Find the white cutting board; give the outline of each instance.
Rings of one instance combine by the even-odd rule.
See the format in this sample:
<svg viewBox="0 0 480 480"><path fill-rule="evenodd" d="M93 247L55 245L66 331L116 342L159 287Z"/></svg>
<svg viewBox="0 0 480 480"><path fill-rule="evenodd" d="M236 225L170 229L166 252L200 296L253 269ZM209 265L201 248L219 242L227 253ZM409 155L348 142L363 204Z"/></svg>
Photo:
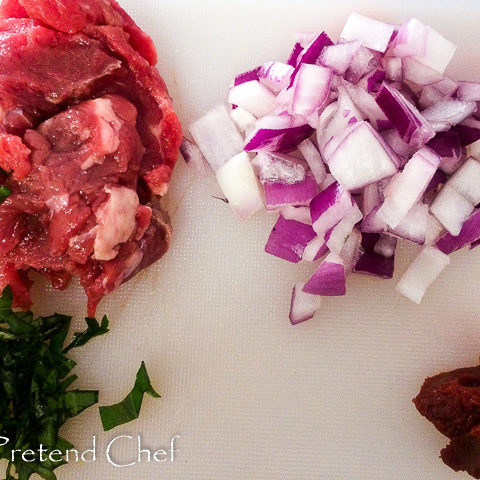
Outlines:
<svg viewBox="0 0 480 480"><path fill-rule="evenodd" d="M145 360L155 386L163 396L160 400L146 398L140 420L103 434L96 407L80 415L62 433L81 449L89 448L95 434L99 445L96 463L73 463L58 470L59 479L222 480L441 480L469 478L464 474L455 474L437 458L447 440L419 415L411 402L426 375L477 363L480 352L480 249L452 255L452 262L418 307L394 292L395 281L382 281L359 275L349 279L347 297L324 300L324 307L315 319L295 327L289 324L288 313L292 284L307 277L313 266L291 265L262 252L275 218L263 213L245 222L238 220L225 204L211 197L212 187L193 180L180 160L169 199L175 233L168 256L100 303L99 312L110 314L112 332L75 353L80 387L101 389L101 403L108 404L121 400L132 385L141 360ZM348 13L353 10L399 24L413 15L434 27L460 46L449 73L457 77L480 80L480 6L477 0L382 1L282 0L122 0L122 5L154 39L159 52L159 68L169 87L184 126L225 97L231 76L270 59L287 59L296 31L325 29L336 40ZM113 467L104 457L107 442L122 434L142 435L144 445L154 450L169 447L171 437L178 434L175 462L140 464L124 468ZM84 312L85 298L78 286L60 294L38 281L33 290L38 312L47 313L54 309L75 314L77 327ZM414 257L417 249L403 244L398 249L396 279ZM113 459L127 463L135 456L136 445L117 442Z"/></svg>

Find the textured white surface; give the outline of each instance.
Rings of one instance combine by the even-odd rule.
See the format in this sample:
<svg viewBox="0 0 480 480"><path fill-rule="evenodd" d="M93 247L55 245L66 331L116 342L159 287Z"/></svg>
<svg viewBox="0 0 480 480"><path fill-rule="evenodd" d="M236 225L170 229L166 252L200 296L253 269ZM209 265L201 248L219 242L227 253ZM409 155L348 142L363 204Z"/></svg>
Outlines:
<svg viewBox="0 0 480 480"><path fill-rule="evenodd" d="M145 360L154 384L163 396L160 400L146 398L140 420L103 434L95 407L73 420L65 433L80 449L89 447L93 434L99 438L99 457L95 463L69 465L58 470L60 479L235 480L441 480L469 478L464 474L454 474L437 457L446 440L416 412L411 400L426 375L476 363L480 352L480 249L457 254L418 307L394 292L394 283L360 276L349 279L347 297L324 300L321 313L313 320L294 328L287 322L292 285L307 278L313 267L289 264L262 252L275 217L263 214L241 223L224 203L212 198L213 187L193 182L180 161L169 200L175 233L171 250L163 260L101 303L98 313L109 312L112 332L77 352L79 387L100 387L102 405L121 400L130 388L141 360ZM270 59L286 59L292 45L294 31L324 29L336 39L351 10L396 23L415 15L460 46L449 72L459 77L480 80L480 8L478 1L404 0L400 2L301 0L143 0L122 0L123 5L156 42L161 60L159 67L169 87L182 121L187 124L225 96L231 76ZM180 435L177 445L180 451L174 463L144 464L122 469L112 467L101 455L107 442L119 434L143 435L145 445L152 448L168 447L172 435ZM58 295L40 281L33 287L38 311L74 312L78 326L86 303L79 287ZM398 251L397 280L418 250L402 244ZM123 447L123 455L135 455L134 445Z"/></svg>

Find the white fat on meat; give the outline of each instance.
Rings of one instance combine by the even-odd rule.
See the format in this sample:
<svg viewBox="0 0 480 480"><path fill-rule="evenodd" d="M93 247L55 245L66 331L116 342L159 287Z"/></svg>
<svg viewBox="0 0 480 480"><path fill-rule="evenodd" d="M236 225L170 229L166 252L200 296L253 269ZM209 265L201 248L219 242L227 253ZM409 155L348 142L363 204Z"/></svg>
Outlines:
<svg viewBox="0 0 480 480"><path fill-rule="evenodd" d="M86 170L97 164L102 164L104 160L105 155L113 154L117 151L120 145L120 139L119 135L123 122L115 113L110 99L98 98L91 102L95 104L94 113L98 118L96 131L95 148L95 153L89 156L81 165L81 170Z"/></svg>
<svg viewBox="0 0 480 480"><path fill-rule="evenodd" d="M105 191L110 195L108 200L95 213L98 225L98 229L94 244L94 258L97 260L113 260L118 254L118 250L114 247L128 240L134 233L137 226L136 219L136 215L139 205L139 201L137 193L132 189L120 186L113 186L111 187L105 187Z"/></svg>
<svg viewBox="0 0 480 480"><path fill-rule="evenodd" d="M69 201L69 196L68 194L64 194L62 195L54 195L47 200L45 202L47 206L52 213L57 213L67 208Z"/></svg>

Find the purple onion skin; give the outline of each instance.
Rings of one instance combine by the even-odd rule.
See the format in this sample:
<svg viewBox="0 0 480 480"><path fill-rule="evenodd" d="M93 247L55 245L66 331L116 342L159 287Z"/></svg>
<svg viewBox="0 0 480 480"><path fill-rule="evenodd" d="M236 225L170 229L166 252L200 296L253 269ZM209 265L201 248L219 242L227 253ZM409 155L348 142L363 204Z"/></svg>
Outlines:
<svg viewBox="0 0 480 480"><path fill-rule="evenodd" d="M355 273L363 274L385 279L390 279L393 277L394 269L394 255L389 258L385 258L375 252L374 247L380 238L380 234L372 233L362 233L361 255L354 268Z"/></svg>
<svg viewBox="0 0 480 480"><path fill-rule="evenodd" d="M458 236L454 236L447 232L441 235L435 242L435 246L441 251L447 255L464 247L471 244L473 249L477 244L480 239L480 210L475 210L465 222Z"/></svg>

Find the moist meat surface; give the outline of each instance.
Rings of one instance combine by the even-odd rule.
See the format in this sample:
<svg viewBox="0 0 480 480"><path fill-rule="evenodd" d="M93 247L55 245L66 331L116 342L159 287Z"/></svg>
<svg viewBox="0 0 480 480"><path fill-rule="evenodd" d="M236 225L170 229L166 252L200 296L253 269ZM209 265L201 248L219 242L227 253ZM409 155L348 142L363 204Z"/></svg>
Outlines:
<svg viewBox="0 0 480 480"><path fill-rule="evenodd" d="M48 277L56 288L65 288L73 274L78 276L88 296L89 315L94 315L97 304L104 295L162 256L168 249L171 233L168 217L157 205L156 199L166 193L181 139L181 130L165 85L154 65L157 59L152 41L113 0L3 0L0 4L0 169L0 182L13 192L0 207L0 288L8 284L12 287L16 305L27 308L30 304L28 270L35 270Z"/></svg>

